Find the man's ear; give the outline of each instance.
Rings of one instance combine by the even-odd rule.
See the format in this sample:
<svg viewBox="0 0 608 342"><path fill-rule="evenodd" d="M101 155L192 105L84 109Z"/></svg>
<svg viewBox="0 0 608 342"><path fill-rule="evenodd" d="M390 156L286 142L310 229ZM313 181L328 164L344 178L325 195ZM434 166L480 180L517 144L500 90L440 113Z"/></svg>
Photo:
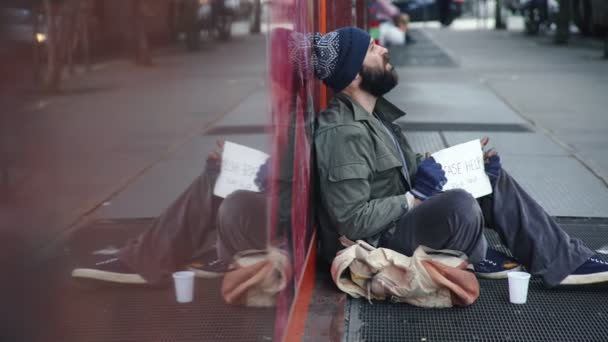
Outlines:
<svg viewBox="0 0 608 342"><path fill-rule="evenodd" d="M355 77L347 87L348 88L355 87L353 88L358 88L362 81L362 77L360 73L357 73Z"/></svg>
<svg viewBox="0 0 608 342"><path fill-rule="evenodd" d="M355 77L351 83L352 84L357 84L357 85L361 83L362 79L361 73L357 73Z"/></svg>

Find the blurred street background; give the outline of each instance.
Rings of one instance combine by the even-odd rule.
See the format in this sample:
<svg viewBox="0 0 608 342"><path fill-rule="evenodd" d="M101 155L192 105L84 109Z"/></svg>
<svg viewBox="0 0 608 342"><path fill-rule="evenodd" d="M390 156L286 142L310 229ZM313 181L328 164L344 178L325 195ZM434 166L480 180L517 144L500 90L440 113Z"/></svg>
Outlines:
<svg viewBox="0 0 608 342"><path fill-rule="evenodd" d="M158 216L200 173L206 157L220 137L271 153L269 88L270 54L268 35L274 27L294 27L296 1L238 1L230 10L200 7L205 1L13 1L2 5L0 57L0 228L2 244L1 263L11 270L43 260L65 248L64 243L84 225L101 220L138 219ZM397 67L401 83L388 97L409 114L399 122L417 152L433 151L486 135L502 155L505 168L555 217L608 218L608 69L606 33L606 6L600 5L593 14L584 4L604 1L563 1L572 7L565 17L551 0L545 9L527 8L524 1L464 1L458 1L458 14L446 21L437 18L436 9L417 10L416 1L401 1L410 12L409 41L406 45L390 46L391 63ZM23 306L19 296L5 295L7 317L1 335L9 336L24 316L11 312L11 308ZM121 329L108 331L86 340L125 340ZM68 340L79 340L86 328L69 326L78 332L59 334ZM142 340L145 335L143 326L128 333L131 340ZM370 18L364 28L374 28Z"/></svg>

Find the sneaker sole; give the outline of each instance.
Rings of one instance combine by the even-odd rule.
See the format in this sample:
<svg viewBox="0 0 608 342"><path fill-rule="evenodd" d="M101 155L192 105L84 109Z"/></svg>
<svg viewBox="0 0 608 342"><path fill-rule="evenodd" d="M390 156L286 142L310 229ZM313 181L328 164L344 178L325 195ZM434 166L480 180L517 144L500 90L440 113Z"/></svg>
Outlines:
<svg viewBox="0 0 608 342"><path fill-rule="evenodd" d="M248 250L240 253L243 255L239 257L235 262L239 267L245 267L250 266L266 259L268 253L264 250ZM234 270L234 267L232 267L225 272L219 272L207 271L199 269L195 267L188 267L188 270L194 272L196 277L209 279L218 278L224 276L225 274Z"/></svg>
<svg viewBox="0 0 608 342"><path fill-rule="evenodd" d="M94 269L76 269L72 271L72 277L76 278L80 278L96 280L115 283L130 284L147 284L146 280L137 274L125 274L109 272L101 271Z"/></svg>
<svg viewBox="0 0 608 342"><path fill-rule="evenodd" d="M608 282L608 272L597 273L584 275L570 275L560 282L560 285L585 285L601 283Z"/></svg>
<svg viewBox="0 0 608 342"><path fill-rule="evenodd" d="M192 267L188 267L188 270L194 272L194 273L196 277L209 279L218 278L223 276L226 274L223 272L218 272L206 271L202 270Z"/></svg>
<svg viewBox="0 0 608 342"><path fill-rule="evenodd" d="M508 273L513 272L517 272L522 270L522 266L518 266L511 269L499 272L489 273L479 273L475 272L478 278L489 279L507 279L508 277Z"/></svg>

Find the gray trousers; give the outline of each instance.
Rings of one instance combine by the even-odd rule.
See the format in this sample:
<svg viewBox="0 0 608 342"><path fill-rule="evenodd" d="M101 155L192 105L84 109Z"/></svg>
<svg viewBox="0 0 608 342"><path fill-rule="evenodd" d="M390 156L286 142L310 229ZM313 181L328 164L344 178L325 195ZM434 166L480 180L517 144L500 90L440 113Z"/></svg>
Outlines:
<svg viewBox="0 0 608 342"><path fill-rule="evenodd" d="M395 230L384 233L380 241L380 246L392 249L410 256L420 244L437 249L451 249L465 252L473 263L483 260L489 244L483 234L483 228L487 227L497 231L502 241L519 261L533 274L541 277L548 286L554 286L592 256L594 252L582 244L580 240L571 238L538 203L534 200L502 169L493 189L493 194L475 200L471 195L462 190L451 190L434 196L424 202L404 215Z"/></svg>
<svg viewBox="0 0 608 342"><path fill-rule="evenodd" d="M234 253L249 249L264 249L267 244L267 199L265 194L247 191L237 191L222 199L212 195L218 172L211 172L207 167L182 194L157 218L147 230L135 239L128 242L118 253L118 258L152 284L160 284L169 280L172 273L200 255L209 244L209 239L217 239L216 244L218 255L223 262L230 263Z"/></svg>

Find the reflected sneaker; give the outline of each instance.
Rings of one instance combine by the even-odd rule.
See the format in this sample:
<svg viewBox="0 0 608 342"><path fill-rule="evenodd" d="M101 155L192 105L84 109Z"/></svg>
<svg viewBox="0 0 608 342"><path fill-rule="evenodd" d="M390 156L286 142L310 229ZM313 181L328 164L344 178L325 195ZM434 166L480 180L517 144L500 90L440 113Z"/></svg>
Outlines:
<svg viewBox="0 0 608 342"><path fill-rule="evenodd" d="M130 284L147 284L146 280L118 259L119 258L104 256L99 261L87 267L75 268L72 272L72 277L76 278L94 280L117 283Z"/></svg>
<svg viewBox="0 0 608 342"><path fill-rule="evenodd" d="M215 278L220 277L232 269L231 265L229 265L220 260L215 251L210 252L206 253L198 260L193 262L188 265L188 270L193 271L197 277L204 278Z"/></svg>
<svg viewBox="0 0 608 342"><path fill-rule="evenodd" d="M516 260L501 252L492 249L488 249L484 260L474 265L475 274L480 278L493 279L506 279L509 272L520 271L522 267Z"/></svg>
<svg viewBox="0 0 608 342"><path fill-rule="evenodd" d="M571 274L561 281L560 285L582 285L608 282L608 262L603 260L598 254L589 259Z"/></svg>

